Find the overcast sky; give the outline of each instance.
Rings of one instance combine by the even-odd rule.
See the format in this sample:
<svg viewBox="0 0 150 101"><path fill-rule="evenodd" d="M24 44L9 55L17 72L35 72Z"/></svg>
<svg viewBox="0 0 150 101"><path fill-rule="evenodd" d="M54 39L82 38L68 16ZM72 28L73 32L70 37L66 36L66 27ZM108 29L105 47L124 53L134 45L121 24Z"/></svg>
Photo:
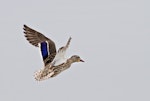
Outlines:
<svg viewBox="0 0 150 101"><path fill-rule="evenodd" d="M0 57L1 61L0 80L0 101L150 101L150 0L1 0L0 3L0 44ZM65 44L70 36L72 37L71 44L67 52L68 57L75 54L80 56L86 63L74 63L70 68L54 78L39 82L35 81L33 74L39 69L43 67L43 63L39 51L39 49L29 44L26 40L23 33L23 23L42 33L56 42L57 49Z"/></svg>

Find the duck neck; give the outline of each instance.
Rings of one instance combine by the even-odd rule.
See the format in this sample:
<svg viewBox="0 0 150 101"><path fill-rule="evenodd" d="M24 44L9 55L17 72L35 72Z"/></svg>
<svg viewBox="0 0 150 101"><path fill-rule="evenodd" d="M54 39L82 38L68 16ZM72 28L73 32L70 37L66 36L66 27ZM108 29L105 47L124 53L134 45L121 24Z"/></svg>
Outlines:
<svg viewBox="0 0 150 101"><path fill-rule="evenodd" d="M71 64L75 62L74 59L70 58L66 61L70 64Z"/></svg>

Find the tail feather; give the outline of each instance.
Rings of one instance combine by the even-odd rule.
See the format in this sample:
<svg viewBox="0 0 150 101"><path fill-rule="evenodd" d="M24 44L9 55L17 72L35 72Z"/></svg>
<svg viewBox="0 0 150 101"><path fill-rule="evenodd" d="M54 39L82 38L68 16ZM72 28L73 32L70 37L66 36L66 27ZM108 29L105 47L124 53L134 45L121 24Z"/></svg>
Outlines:
<svg viewBox="0 0 150 101"><path fill-rule="evenodd" d="M42 69L36 72L34 76L37 81L41 81L47 79L51 77L53 77L54 73L54 71L50 70L45 70L45 68L42 68Z"/></svg>

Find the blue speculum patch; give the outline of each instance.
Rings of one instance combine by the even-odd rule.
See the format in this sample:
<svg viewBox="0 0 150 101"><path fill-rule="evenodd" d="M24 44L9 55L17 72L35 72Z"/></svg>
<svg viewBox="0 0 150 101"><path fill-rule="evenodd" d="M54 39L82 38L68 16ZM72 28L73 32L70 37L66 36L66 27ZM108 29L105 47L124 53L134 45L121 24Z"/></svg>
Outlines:
<svg viewBox="0 0 150 101"><path fill-rule="evenodd" d="M47 42L42 42L41 45L40 49L41 47L41 51L43 59L46 59L48 56L48 47Z"/></svg>

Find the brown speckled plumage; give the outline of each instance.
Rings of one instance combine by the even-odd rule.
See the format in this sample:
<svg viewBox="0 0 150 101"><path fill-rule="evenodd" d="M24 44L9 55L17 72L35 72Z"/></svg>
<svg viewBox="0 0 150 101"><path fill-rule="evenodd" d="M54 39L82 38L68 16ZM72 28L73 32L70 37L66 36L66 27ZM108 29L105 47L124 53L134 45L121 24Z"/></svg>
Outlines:
<svg viewBox="0 0 150 101"><path fill-rule="evenodd" d="M49 66L52 64L47 65L46 67L37 72L36 71L35 79L39 81L47 79L51 77L55 77L56 76L63 71L67 69L71 66L72 63L77 62L83 62L85 61L81 60L79 56L75 55L73 56L66 61L66 63L61 64L57 66Z"/></svg>

